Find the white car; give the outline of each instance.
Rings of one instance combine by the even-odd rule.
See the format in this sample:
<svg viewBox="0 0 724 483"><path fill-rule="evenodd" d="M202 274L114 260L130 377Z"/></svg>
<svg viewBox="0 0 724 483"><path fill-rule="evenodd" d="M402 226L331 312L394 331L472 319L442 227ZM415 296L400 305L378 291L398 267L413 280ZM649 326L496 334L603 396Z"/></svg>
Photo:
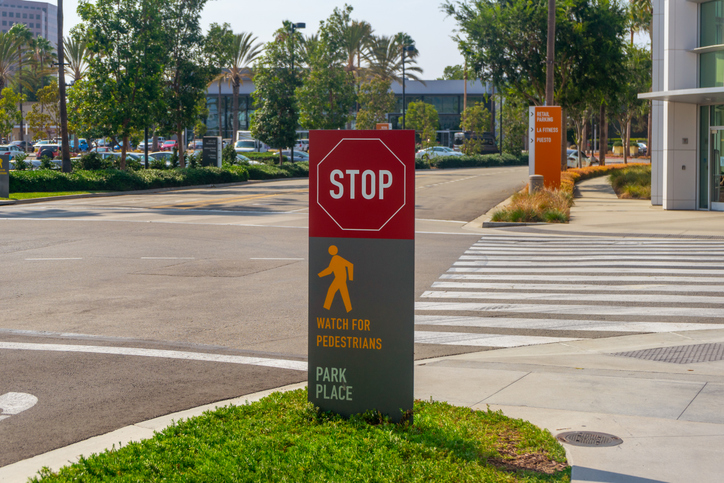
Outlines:
<svg viewBox="0 0 724 483"><path fill-rule="evenodd" d="M574 168L578 167L578 151L574 149L567 149L567 164L568 168ZM581 157L582 167L597 165L599 164L598 159L594 157L588 157L585 153L581 152Z"/></svg>
<svg viewBox="0 0 724 483"><path fill-rule="evenodd" d="M436 146L430 148L424 149L417 152L415 156L418 158L426 157L431 158L446 156L463 156L464 154L454 150L448 147L440 146Z"/></svg>
<svg viewBox="0 0 724 483"><path fill-rule="evenodd" d="M300 139L295 143L294 147L295 151L297 150L305 152L309 152L309 140L307 139Z"/></svg>
<svg viewBox="0 0 724 483"><path fill-rule="evenodd" d="M253 139L242 139L235 142L234 148L237 153L254 152L268 152L268 146L260 141Z"/></svg>
<svg viewBox="0 0 724 483"><path fill-rule="evenodd" d="M16 145L0 145L0 155L9 155L11 160L16 156L23 153L22 149Z"/></svg>

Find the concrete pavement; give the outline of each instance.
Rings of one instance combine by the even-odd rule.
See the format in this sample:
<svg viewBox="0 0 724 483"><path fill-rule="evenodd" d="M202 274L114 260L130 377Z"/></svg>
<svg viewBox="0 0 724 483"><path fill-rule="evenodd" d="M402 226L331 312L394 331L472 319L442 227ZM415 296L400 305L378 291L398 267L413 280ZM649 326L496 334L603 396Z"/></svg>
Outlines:
<svg viewBox="0 0 724 483"><path fill-rule="evenodd" d="M568 431L587 431L609 433L624 440L620 445L608 447L582 447L565 444L573 471L573 482L719 482L724 469L721 449L724 443L724 330L714 330L635 335L611 338L579 340L466 354L417 361L415 377L416 398L441 400L478 409L502 410L506 415L527 420L556 434ZM509 228L483 229L470 223L468 229L483 233L516 234L645 236L650 237L724 237L724 213L665 211L645 201L617 199L603 177L580 183L578 197L569 225L540 225ZM44 465L56 469L79 455L102 451L113 444L145 438L175 419L192 416L210 408L203 407L138 424L27 460L0 468L0 482L24 481ZM239 398L238 403L266 395L262 393Z"/></svg>

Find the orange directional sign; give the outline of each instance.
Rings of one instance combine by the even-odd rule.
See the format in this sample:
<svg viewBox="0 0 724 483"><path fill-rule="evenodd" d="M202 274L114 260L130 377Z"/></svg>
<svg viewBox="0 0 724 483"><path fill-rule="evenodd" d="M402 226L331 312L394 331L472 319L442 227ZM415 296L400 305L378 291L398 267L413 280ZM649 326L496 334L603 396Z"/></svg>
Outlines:
<svg viewBox="0 0 724 483"><path fill-rule="evenodd" d="M542 175L544 179L545 188L556 189L560 187L562 133L561 112L561 106L547 106L543 107L529 107L529 175Z"/></svg>
<svg viewBox="0 0 724 483"><path fill-rule="evenodd" d="M0 155L0 198L9 198L9 155Z"/></svg>
<svg viewBox="0 0 724 483"><path fill-rule="evenodd" d="M310 131L309 271L308 332L309 400L320 408L347 416L375 409L397 421L413 407L414 316L414 132L395 130L361 131Z"/></svg>

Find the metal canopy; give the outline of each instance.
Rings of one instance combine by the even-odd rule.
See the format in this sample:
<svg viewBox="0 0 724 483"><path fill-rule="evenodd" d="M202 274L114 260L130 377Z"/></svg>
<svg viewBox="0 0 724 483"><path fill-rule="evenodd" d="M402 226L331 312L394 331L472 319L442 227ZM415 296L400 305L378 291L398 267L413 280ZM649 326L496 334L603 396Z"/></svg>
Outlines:
<svg viewBox="0 0 724 483"><path fill-rule="evenodd" d="M654 100L695 104L719 104L724 103L724 87L715 87L711 88L700 88L642 93L638 95L639 99Z"/></svg>

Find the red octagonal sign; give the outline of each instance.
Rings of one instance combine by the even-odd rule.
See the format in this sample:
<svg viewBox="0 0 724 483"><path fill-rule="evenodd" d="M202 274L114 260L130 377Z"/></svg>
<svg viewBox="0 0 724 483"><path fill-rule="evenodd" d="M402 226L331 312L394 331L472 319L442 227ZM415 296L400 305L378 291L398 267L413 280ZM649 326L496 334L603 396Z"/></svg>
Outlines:
<svg viewBox="0 0 724 483"><path fill-rule="evenodd" d="M350 131L324 131L310 133L310 150L314 156L310 167L310 200L317 206L310 206L310 236L331 236L385 238L412 238L414 229L414 209L412 205L414 185L414 139L409 131L357 131L351 135ZM312 234L321 224L329 227L321 233ZM314 219L317 211L322 220Z"/></svg>

